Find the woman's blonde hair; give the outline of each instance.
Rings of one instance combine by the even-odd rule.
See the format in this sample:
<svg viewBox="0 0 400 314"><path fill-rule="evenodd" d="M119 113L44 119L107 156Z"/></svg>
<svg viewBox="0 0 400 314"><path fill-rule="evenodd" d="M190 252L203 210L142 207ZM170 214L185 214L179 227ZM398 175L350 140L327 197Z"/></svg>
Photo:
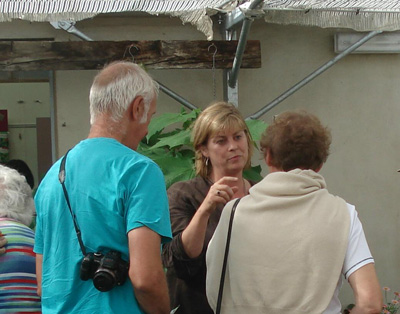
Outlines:
<svg viewBox="0 0 400 314"><path fill-rule="evenodd" d="M245 168L251 167L251 159L253 151L253 142L248 128L241 114L233 104L221 101L212 104L203 111L200 114L194 124L192 132L192 140L195 151L195 162L196 174L206 178L210 175L212 168L211 163L207 163L207 158L204 157L201 150L202 146L206 145L210 137L212 137L222 131L229 130L244 130L248 144L248 159L245 166Z"/></svg>

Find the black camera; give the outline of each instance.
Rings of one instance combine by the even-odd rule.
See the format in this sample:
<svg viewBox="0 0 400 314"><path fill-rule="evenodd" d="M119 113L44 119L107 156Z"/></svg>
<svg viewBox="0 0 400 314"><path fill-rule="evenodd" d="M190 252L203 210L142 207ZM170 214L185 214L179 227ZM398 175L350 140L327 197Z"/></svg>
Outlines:
<svg viewBox="0 0 400 314"><path fill-rule="evenodd" d="M105 292L111 290L116 285L123 285L128 276L129 264L121 258L121 253L114 251L110 251L104 255L100 253L89 253L83 258L80 269L80 278L85 281L92 278L94 286L100 291Z"/></svg>

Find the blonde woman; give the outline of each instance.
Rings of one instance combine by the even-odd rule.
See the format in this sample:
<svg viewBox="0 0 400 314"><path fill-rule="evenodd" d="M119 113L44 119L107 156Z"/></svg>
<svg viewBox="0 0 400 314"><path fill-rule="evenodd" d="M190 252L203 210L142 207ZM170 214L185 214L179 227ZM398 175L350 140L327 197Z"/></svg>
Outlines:
<svg viewBox="0 0 400 314"><path fill-rule="evenodd" d="M243 170L250 165L253 146L250 134L246 124L239 111L233 105L223 102L218 102L208 107L200 114L193 127L192 136L196 157L195 165L197 175L194 179L176 183L169 188L168 193L173 237L173 241L163 246L163 263L166 268L172 309L177 309L176 314L209 314L213 313L207 302L205 291L205 278L206 274L205 255L208 243L211 238L218 223L224 205L230 200L247 195L249 189L254 183L243 178Z"/></svg>

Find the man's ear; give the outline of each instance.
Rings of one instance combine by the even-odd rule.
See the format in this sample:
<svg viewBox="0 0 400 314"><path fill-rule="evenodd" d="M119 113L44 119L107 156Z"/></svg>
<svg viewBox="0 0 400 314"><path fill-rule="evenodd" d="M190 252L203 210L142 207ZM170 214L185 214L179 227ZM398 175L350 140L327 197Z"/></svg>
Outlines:
<svg viewBox="0 0 400 314"><path fill-rule="evenodd" d="M142 96L136 96L129 106L129 117L136 121L140 121L145 111L144 104L144 100Z"/></svg>

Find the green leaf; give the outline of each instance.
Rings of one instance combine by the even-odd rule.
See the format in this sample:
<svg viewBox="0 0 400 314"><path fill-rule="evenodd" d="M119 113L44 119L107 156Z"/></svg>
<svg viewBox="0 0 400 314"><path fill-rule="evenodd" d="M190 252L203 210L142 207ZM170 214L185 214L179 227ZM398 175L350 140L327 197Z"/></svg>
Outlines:
<svg viewBox="0 0 400 314"><path fill-rule="evenodd" d="M195 175L193 157L187 156L189 157L180 157L178 158L170 156L164 156L156 156L154 160L160 167L164 175L167 188L172 184L178 181L187 180L193 178Z"/></svg>
<svg viewBox="0 0 400 314"><path fill-rule="evenodd" d="M141 141L137 149L137 152L146 156L152 159L151 156L154 155L165 155L169 153L164 149L166 148L156 148L147 145L142 142Z"/></svg>
<svg viewBox="0 0 400 314"><path fill-rule="evenodd" d="M186 170L178 172L174 172L167 175L165 175L165 182L167 189L174 183L176 182L185 181L193 178L194 176L195 178L195 171L192 167L192 169L186 169Z"/></svg>
<svg viewBox="0 0 400 314"><path fill-rule="evenodd" d="M153 147L153 148L157 148L165 146L169 148L170 149L181 146L186 145L190 145L190 140L191 134L190 130L182 130L182 131L167 137L161 138L160 141L156 143Z"/></svg>
<svg viewBox="0 0 400 314"><path fill-rule="evenodd" d="M262 166L258 165L245 170L244 169L243 175L246 179L251 180L257 182L261 181L263 178L261 175L261 167Z"/></svg>
<svg viewBox="0 0 400 314"><path fill-rule="evenodd" d="M201 111L200 109L197 109L193 110L189 111L191 112L186 113L186 120L191 120L196 119L199 114Z"/></svg>
<svg viewBox="0 0 400 314"><path fill-rule="evenodd" d="M194 161L194 159L195 153L193 149L182 149L177 152L177 156L180 156L189 158L193 158Z"/></svg>
<svg viewBox="0 0 400 314"><path fill-rule="evenodd" d="M185 121L185 120L184 116L180 113L166 113L164 114L156 117L152 119L148 127L148 130L147 139L151 138L154 134L158 132L163 130L166 127L172 124Z"/></svg>
<svg viewBox="0 0 400 314"><path fill-rule="evenodd" d="M149 125L148 129L148 133L146 138L149 139L158 132L162 131L165 128L176 123L180 123L184 124L188 121L192 122L198 115L201 110L193 110L188 113L182 108L180 113L166 113L156 117L152 119Z"/></svg>
<svg viewBox="0 0 400 314"><path fill-rule="evenodd" d="M255 141L259 141L261 138L262 133L265 131L268 125L268 124L261 120L257 120L249 119L251 120L246 120L246 123L248 127L253 140Z"/></svg>

